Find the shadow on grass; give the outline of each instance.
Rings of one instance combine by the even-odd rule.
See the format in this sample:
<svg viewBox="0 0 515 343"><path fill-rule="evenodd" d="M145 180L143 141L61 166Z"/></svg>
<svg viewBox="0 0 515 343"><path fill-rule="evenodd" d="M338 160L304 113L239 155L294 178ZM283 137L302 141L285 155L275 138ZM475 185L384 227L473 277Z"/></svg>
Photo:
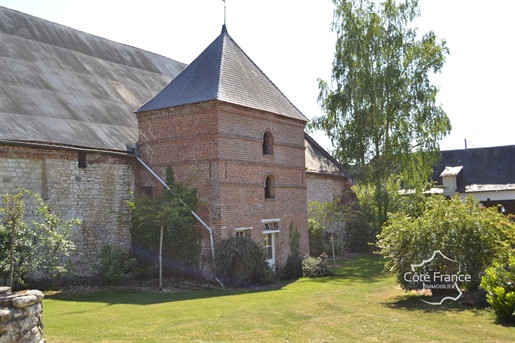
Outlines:
<svg viewBox="0 0 515 343"><path fill-rule="evenodd" d="M441 305L433 305L425 303L421 300L430 301L435 301L429 296L423 296L415 294L405 294L397 297L392 301L382 303L387 307L394 309L407 310L411 311L434 312L446 312L451 311L455 312L470 311L476 312L483 307L476 307L463 304L458 301L445 300Z"/></svg>
<svg viewBox="0 0 515 343"><path fill-rule="evenodd" d="M161 303L192 300L219 297L268 292L280 290L288 285L297 282L294 280L290 281L282 281L275 284L265 286L242 289L237 288L229 289L174 289L169 292L161 292L142 290L135 288L130 288L100 289L85 293L70 293L64 292L50 295L46 295L45 299L52 299L61 301L82 302L93 302L111 304L126 304L149 305ZM339 261L335 270L335 276L318 278L310 278L308 282L319 283L335 283L362 282L367 283L380 281L388 276L383 272L384 262L384 258L379 255L368 255L364 256L358 256Z"/></svg>
<svg viewBox="0 0 515 343"><path fill-rule="evenodd" d="M111 305L121 304L150 305L169 302L185 301L209 298L267 292L281 289L293 281L289 282L285 281L280 283L259 287L243 289L236 288L234 289L180 289L166 290L161 292L155 291L141 290L133 288L117 288L81 293L65 292L45 295L45 299L50 299L62 301L79 302L88 302L105 303Z"/></svg>
<svg viewBox="0 0 515 343"><path fill-rule="evenodd" d="M424 303L421 299L428 301L431 300L431 297L421 296L414 294L407 294L405 295L396 297L394 301L382 303L387 307L394 309L411 311L415 312L418 311L427 313L448 312L469 312L477 316L489 310L489 306L483 304L472 306L466 301L445 301L440 305L432 305ZM505 321L495 318L493 311L490 313L494 324L506 327L515 327L515 323Z"/></svg>
<svg viewBox="0 0 515 343"><path fill-rule="evenodd" d="M494 322L497 326L498 325L506 327L510 327L515 328L515 322L509 322L502 320L498 318L496 318Z"/></svg>

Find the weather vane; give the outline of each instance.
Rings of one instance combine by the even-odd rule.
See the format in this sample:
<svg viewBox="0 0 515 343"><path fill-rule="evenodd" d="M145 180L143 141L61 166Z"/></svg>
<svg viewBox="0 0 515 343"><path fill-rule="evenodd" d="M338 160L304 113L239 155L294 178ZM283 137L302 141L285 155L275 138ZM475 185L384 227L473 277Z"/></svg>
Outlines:
<svg viewBox="0 0 515 343"><path fill-rule="evenodd" d="M224 4L224 27L226 24L226 4L225 0L223 0Z"/></svg>

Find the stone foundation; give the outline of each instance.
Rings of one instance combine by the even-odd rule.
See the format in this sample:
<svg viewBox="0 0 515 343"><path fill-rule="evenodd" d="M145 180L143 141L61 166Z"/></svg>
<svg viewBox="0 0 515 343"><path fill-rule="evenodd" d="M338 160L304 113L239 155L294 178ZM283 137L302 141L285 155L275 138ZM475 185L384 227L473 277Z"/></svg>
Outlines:
<svg viewBox="0 0 515 343"><path fill-rule="evenodd" d="M37 290L31 290L12 294L9 287L0 287L0 343L43 343L47 342L43 338L42 304L43 296L42 292Z"/></svg>

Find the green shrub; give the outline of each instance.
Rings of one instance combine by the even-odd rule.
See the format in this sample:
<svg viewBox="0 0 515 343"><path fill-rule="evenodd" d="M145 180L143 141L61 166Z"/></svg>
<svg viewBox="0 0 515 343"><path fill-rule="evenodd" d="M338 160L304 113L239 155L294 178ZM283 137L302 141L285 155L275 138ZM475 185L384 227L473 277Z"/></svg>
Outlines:
<svg viewBox="0 0 515 343"><path fill-rule="evenodd" d="M515 224L511 222L495 208L481 208L478 203L473 197L469 197L463 201L457 196L447 200L444 196L432 196L427 200L425 210L420 216L415 217L400 213L391 213L389 219L378 238L378 245L381 249L381 253L388 259L385 268L397 277L397 281L405 290L414 286L406 280L405 274L411 272L411 264L418 264L430 258L436 250L451 259L458 262L461 274L470 276L470 281L463 283L464 289L471 291L476 290L480 283L480 274L497 259L506 259L512 247L515 243ZM438 272L442 274L449 274L457 272L448 268L459 268L455 263L442 263L431 266L432 270L421 270L425 272ZM430 267L427 263L423 268Z"/></svg>
<svg viewBox="0 0 515 343"><path fill-rule="evenodd" d="M511 322L515 322L515 256L511 255L508 263L503 263L497 262L487 269L481 281L481 286L486 292L487 301L494 311L497 317L502 320Z"/></svg>
<svg viewBox="0 0 515 343"><path fill-rule="evenodd" d="M289 241L290 255L293 256L300 256L300 234L297 227L294 228L293 222L290 222L289 231Z"/></svg>
<svg viewBox="0 0 515 343"><path fill-rule="evenodd" d="M292 221L289 227L289 241L290 253L288 257L284 266L281 271L281 278L285 280L290 280L297 279L302 277L302 258L300 254L300 233L298 232L298 228L294 228Z"/></svg>
<svg viewBox="0 0 515 343"><path fill-rule="evenodd" d="M222 278L224 285L229 286L245 286L253 284L269 284L273 279L273 275L271 269L268 264L262 247L249 238L243 237L233 237L221 242L216 249L215 259L217 275Z"/></svg>
<svg viewBox="0 0 515 343"><path fill-rule="evenodd" d="M303 259L302 264L302 272L304 277L311 277L315 278L318 277L331 276L336 275L329 268L327 255L324 254L318 257L310 257L308 256Z"/></svg>
<svg viewBox="0 0 515 343"><path fill-rule="evenodd" d="M308 218L308 227L309 243L310 253L315 256L320 255L328 250L329 246L326 241L325 236L325 229L324 225L319 222L316 218Z"/></svg>
<svg viewBox="0 0 515 343"><path fill-rule="evenodd" d="M59 211L50 208L40 195L25 189L21 189L17 195L5 194L0 197L0 280L12 287L25 286L34 272L40 272L46 277L56 281L67 275L71 267L68 257L75 248L75 246L70 237L73 226L81 224L79 219L63 220ZM28 210L32 205L36 208ZM34 218L29 221L27 217Z"/></svg>
<svg viewBox="0 0 515 343"><path fill-rule="evenodd" d="M115 247L110 245L104 245L99 256L98 268L101 279L104 284L114 286L118 285L125 279L130 268L134 266L137 261L133 258L128 258L128 253L119 247Z"/></svg>
<svg viewBox="0 0 515 343"><path fill-rule="evenodd" d="M341 240L343 241L342 248L344 253L359 253L370 252L370 243L374 241L371 227L364 216L359 217L348 220L345 224L345 228L343 231Z"/></svg>
<svg viewBox="0 0 515 343"><path fill-rule="evenodd" d="M281 271L281 279L288 280L292 280L297 279L303 276L302 265L303 258L298 255L294 256L289 255L284 266Z"/></svg>

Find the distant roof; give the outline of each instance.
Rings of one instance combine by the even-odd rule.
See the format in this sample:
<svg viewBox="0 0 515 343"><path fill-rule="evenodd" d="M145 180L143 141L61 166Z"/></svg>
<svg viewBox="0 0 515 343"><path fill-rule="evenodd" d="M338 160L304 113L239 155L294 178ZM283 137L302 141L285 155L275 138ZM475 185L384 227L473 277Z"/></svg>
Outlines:
<svg viewBox="0 0 515 343"><path fill-rule="evenodd" d="M133 111L159 91L185 68L186 64L140 49L111 41L0 6L0 141L22 141L110 150L126 151L126 144L135 143L138 139L137 119Z"/></svg>
<svg viewBox="0 0 515 343"><path fill-rule="evenodd" d="M212 100L219 100L247 107L266 111L302 121L307 121L306 117L290 102L235 42L228 33L224 24L221 33L186 69L153 98L136 111L140 112Z"/></svg>
<svg viewBox="0 0 515 343"><path fill-rule="evenodd" d="M437 168L434 169L433 180L438 181L441 185L442 181L441 175L447 167L462 167L457 174L458 191L464 192L467 186L476 185L504 185L515 184L515 145L509 146L505 146L482 148L463 149L457 150L442 151L442 157Z"/></svg>
<svg viewBox="0 0 515 343"><path fill-rule="evenodd" d="M305 162L306 168L308 173L313 173L329 175L335 175L344 177L348 177L347 173L344 167L339 163L326 151L310 136L306 132L304 135L306 148L305 153Z"/></svg>

